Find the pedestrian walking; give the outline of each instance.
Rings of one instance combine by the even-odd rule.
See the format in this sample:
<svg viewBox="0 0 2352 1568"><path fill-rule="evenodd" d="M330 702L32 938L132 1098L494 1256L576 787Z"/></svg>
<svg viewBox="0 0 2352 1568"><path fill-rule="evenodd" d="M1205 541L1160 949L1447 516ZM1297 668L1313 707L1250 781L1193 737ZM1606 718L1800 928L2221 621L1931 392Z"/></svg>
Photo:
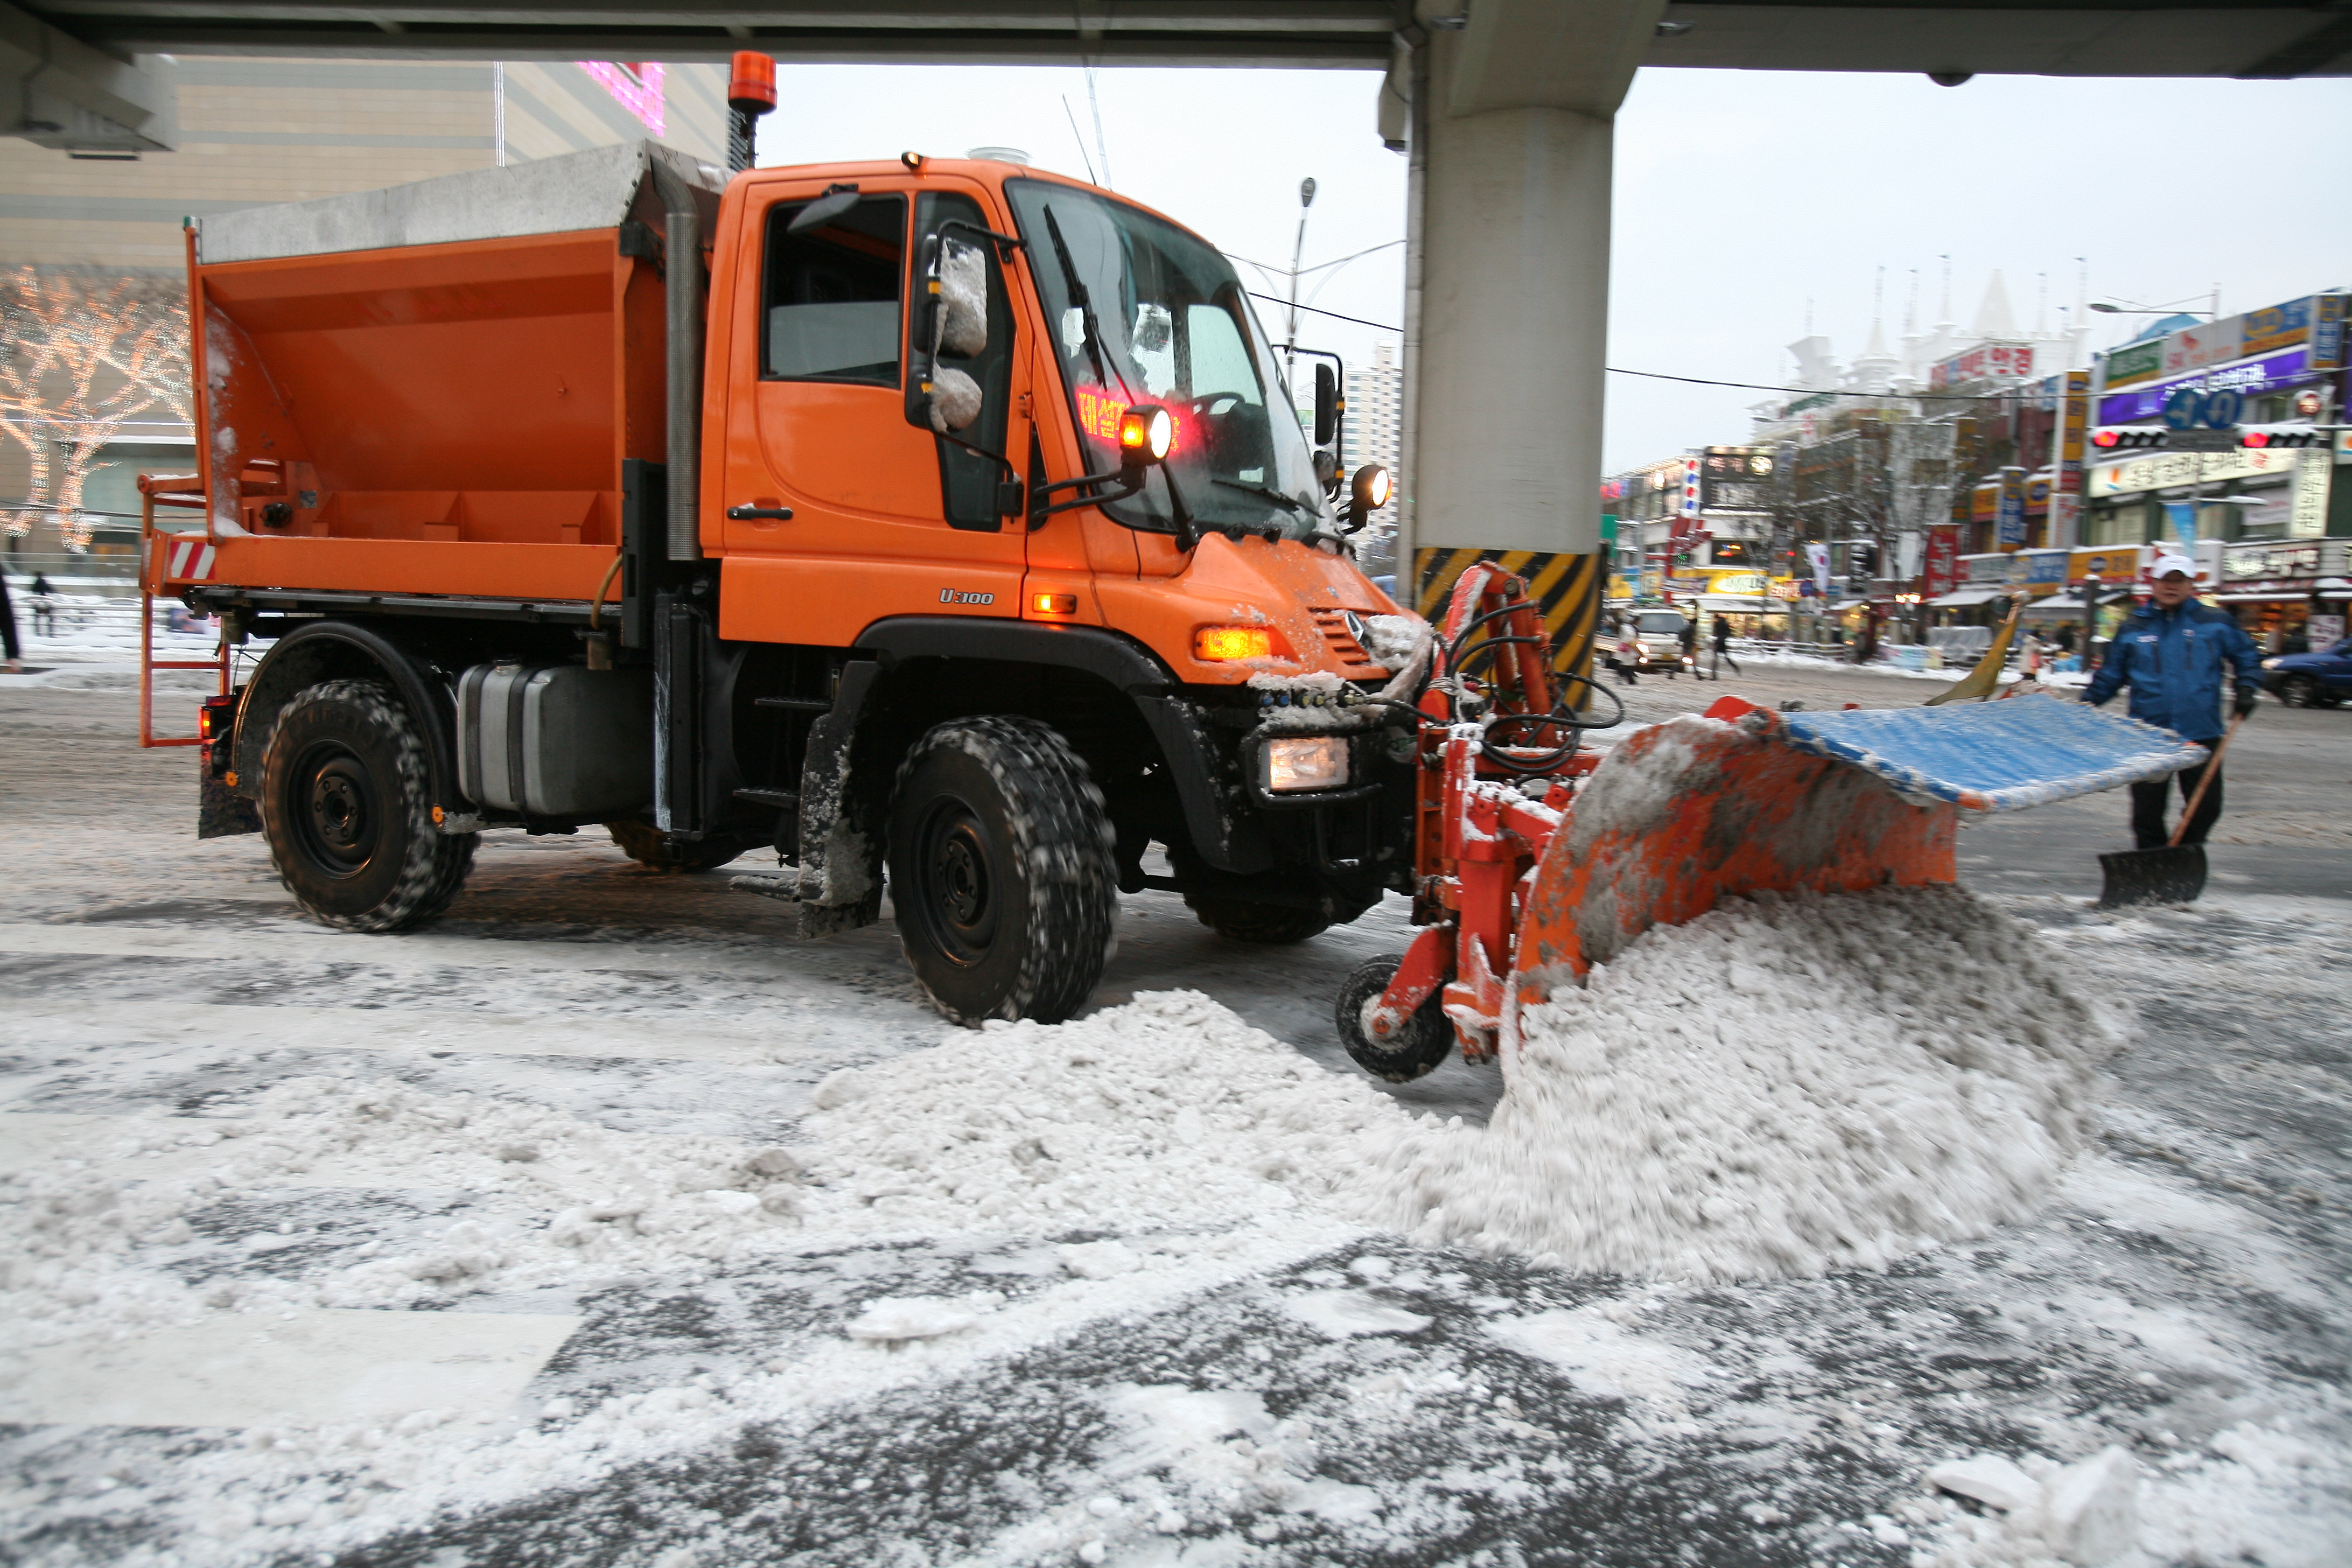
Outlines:
<svg viewBox="0 0 2352 1568"><path fill-rule="evenodd" d="M1714 659L1714 679L1719 681L1723 668L1727 663L1735 673L1740 673L1739 668L1727 651L1731 635L1729 622L1718 614L1713 621L1712 642Z"/></svg>
<svg viewBox="0 0 2352 1568"><path fill-rule="evenodd" d="M20 646L13 605L8 594L5 571L0 573L0 651L5 651L5 671L10 674L20 673L23 668Z"/></svg>
<svg viewBox="0 0 2352 1568"><path fill-rule="evenodd" d="M33 628L36 635L52 637L56 636L55 623L56 594L44 574L37 572L30 585Z"/></svg>
<svg viewBox="0 0 2352 1568"><path fill-rule="evenodd" d="M1700 679L1696 653L1698 633L1695 608L1693 616L1685 617L1678 637L1681 664L1692 673L1695 679Z"/></svg>
<svg viewBox="0 0 2352 1568"><path fill-rule="evenodd" d="M2084 701L2100 706L2128 685L2130 716L2168 729L2212 752L2223 731L2220 716L2224 679L2232 679L2235 712L2250 716L2258 703L2261 657L2252 639L2227 614L2200 603L2195 595L2195 563L2186 557L2167 554L2153 562L2151 600L2128 616L2111 640L2105 661L2086 689ZM2131 825L2137 848L2161 847L2170 840L2165 826L2168 793L2176 782L2184 800L2195 795L2209 763L2160 780L2131 784ZM2201 846L2222 811L2223 778L2218 771L2180 842Z"/></svg>
<svg viewBox="0 0 2352 1568"><path fill-rule="evenodd" d="M1616 655L1612 663L1618 673L1621 684L1631 686L1638 684L1637 672L1642 658L1642 647L1637 638L1629 626L1620 632L1616 648Z"/></svg>
<svg viewBox="0 0 2352 1568"><path fill-rule="evenodd" d="M2037 680L2044 660L2045 653L2044 645L2037 633L2027 632L2021 642L2019 655L2019 668L2021 679L2025 680Z"/></svg>

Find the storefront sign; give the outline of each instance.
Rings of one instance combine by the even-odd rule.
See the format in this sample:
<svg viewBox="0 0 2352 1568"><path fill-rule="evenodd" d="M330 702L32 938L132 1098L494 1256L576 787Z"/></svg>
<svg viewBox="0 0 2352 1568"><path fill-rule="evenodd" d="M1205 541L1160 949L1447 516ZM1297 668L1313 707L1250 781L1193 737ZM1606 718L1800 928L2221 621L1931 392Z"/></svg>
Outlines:
<svg viewBox="0 0 2352 1568"><path fill-rule="evenodd" d="M2311 367L2309 350L2300 347L2269 355L2168 376L2163 380L2099 399L2098 423L2105 426L2158 417L2170 394L2185 386L2204 390L2230 389L2247 395L2274 390L2307 374Z"/></svg>
<svg viewBox="0 0 2352 1568"><path fill-rule="evenodd" d="M2294 471L2300 452L2290 448L2242 448L2234 451L2216 453L2159 452L2092 468L2086 484L2091 496L2099 498L2191 485L2200 481L2210 484L2233 479L2283 476Z"/></svg>
<svg viewBox="0 0 2352 1568"><path fill-rule="evenodd" d="M2239 544L2232 546L2223 553L2221 576L2229 583L2259 578L2315 577L2320 572L2321 547L2317 545L2279 545Z"/></svg>
<svg viewBox="0 0 2352 1568"><path fill-rule="evenodd" d="M2089 372L2072 370L2060 378L2063 384L2054 443L2054 480L2051 508L2049 536L2053 543L2071 544L2074 541L2080 510L2089 402Z"/></svg>
<svg viewBox="0 0 2352 1568"><path fill-rule="evenodd" d="M2103 388L2110 391L2156 379L2164 374L2164 342L2159 339L2127 344L2105 355Z"/></svg>
<svg viewBox="0 0 2352 1568"><path fill-rule="evenodd" d="M1958 568L1958 529L1950 526L1937 526L1927 531L1922 570L1922 595L1928 598L1937 597L1954 589Z"/></svg>
<svg viewBox="0 0 2352 1568"><path fill-rule="evenodd" d="M1965 572L1965 582L1969 587L1991 587L2007 585L2012 556L2005 552L1963 556L1959 558Z"/></svg>
<svg viewBox="0 0 2352 1568"><path fill-rule="evenodd" d="M1764 592L1766 579L1760 573L1747 572L1716 574L1706 585L1706 591L1717 595L1759 596Z"/></svg>
<svg viewBox="0 0 2352 1568"><path fill-rule="evenodd" d="M1774 600L1793 601L1801 596L1801 585L1795 578L1782 577L1771 578L1767 586L1767 596Z"/></svg>
<svg viewBox="0 0 2352 1568"><path fill-rule="evenodd" d="M2033 370L2034 349L2032 343L1988 343L1934 364L1930 371L1930 388L1936 389L1993 377L2029 377Z"/></svg>
<svg viewBox="0 0 2352 1568"><path fill-rule="evenodd" d="M2287 532L2291 538L2321 538L2326 532L2333 467L2327 453L2309 452L2298 455L2308 458L2297 464Z"/></svg>
<svg viewBox="0 0 2352 1568"><path fill-rule="evenodd" d="M2026 470L2021 467L2002 468L2000 476L1996 516L1998 542L2005 546L2023 545L2027 537L2025 481Z"/></svg>
<svg viewBox="0 0 2352 1568"><path fill-rule="evenodd" d="M2068 561L2068 552L2063 551L2021 551L2007 557L2007 582L2011 585L2042 592L2054 592L2063 584Z"/></svg>
<svg viewBox="0 0 2352 1568"><path fill-rule="evenodd" d="M2095 575L2105 584L2137 579L2140 570L2142 551L2136 545L2105 549L2081 550L2073 551L2069 567L2069 583L2079 584Z"/></svg>
<svg viewBox="0 0 2352 1568"><path fill-rule="evenodd" d="M2352 307L2345 294L2337 293L2315 297L2311 336L2311 363L2315 368L2340 368L2346 363L2347 317L2352 317Z"/></svg>

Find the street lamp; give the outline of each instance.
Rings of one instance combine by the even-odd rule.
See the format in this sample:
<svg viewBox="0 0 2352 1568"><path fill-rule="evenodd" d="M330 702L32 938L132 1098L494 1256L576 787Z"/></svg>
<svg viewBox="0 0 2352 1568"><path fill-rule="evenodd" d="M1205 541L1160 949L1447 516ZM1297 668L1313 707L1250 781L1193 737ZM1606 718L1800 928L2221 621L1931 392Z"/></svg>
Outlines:
<svg viewBox="0 0 2352 1568"><path fill-rule="evenodd" d="M1311 176L1302 180L1299 188L1300 214L1294 247L1294 256L1291 268L1286 331L1286 372L1295 383L1296 345L1298 308L1298 288L1308 214L1318 190L1318 182Z"/></svg>

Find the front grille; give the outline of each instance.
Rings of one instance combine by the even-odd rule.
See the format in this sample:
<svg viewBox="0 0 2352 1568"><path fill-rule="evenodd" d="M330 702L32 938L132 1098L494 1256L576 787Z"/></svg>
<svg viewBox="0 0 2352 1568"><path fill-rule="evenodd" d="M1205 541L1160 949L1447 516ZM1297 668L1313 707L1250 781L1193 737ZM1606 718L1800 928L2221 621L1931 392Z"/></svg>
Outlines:
<svg viewBox="0 0 2352 1568"><path fill-rule="evenodd" d="M1313 607L1311 612L1318 627L1334 655L1342 665L1370 671L1381 668L1356 639L1348 627L1345 610L1339 608Z"/></svg>

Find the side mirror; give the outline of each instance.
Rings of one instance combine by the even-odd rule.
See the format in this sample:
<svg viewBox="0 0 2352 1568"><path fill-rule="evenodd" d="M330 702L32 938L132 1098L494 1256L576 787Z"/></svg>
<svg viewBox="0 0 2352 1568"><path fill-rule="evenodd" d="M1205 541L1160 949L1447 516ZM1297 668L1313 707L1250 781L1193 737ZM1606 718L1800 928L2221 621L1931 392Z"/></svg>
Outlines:
<svg viewBox="0 0 2352 1568"><path fill-rule="evenodd" d="M787 234L798 234L830 224L852 209L860 199L857 185L836 183L795 215L787 226Z"/></svg>
<svg viewBox="0 0 2352 1568"><path fill-rule="evenodd" d="M1339 407L1337 377L1331 365L1319 363L1315 365L1315 405L1313 443L1317 447L1328 447L1336 437Z"/></svg>
<svg viewBox="0 0 2352 1568"><path fill-rule="evenodd" d="M1381 464L1367 464L1358 469L1353 477L1350 498L1343 527L1345 532L1353 533L1366 526L1372 513L1386 504L1392 492L1392 482L1388 470Z"/></svg>
<svg viewBox="0 0 2352 1568"><path fill-rule="evenodd" d="M927 302L914 324L915 373L909 379L907 411L908 422L945 436L971 426L982 412L982 393L977 381L964 371L940 363L941 354L967 360L983 354L988 347L989 259L983 249L943 236L934 241L926 278Z"/></svg>
<svg viewBox="0 0 2352 1568"><path fill-rule="evenodd" d="M972 358L984 353L988 345L988 260L982 249L942 237L930 286L935 300L935 352L961 358Z"/></svg>

